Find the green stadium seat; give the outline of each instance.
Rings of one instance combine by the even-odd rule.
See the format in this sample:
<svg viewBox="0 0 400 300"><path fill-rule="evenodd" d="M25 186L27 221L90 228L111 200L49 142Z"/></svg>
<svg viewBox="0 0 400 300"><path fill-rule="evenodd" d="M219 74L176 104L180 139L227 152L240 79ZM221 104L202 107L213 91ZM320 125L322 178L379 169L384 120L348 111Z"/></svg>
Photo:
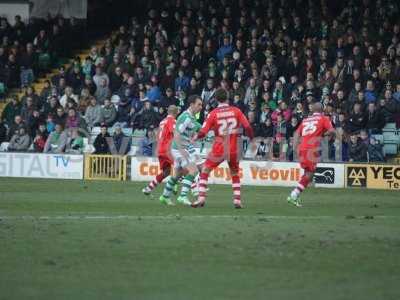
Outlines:
<svg viewBox="0 0 400 300"><path fill-rule="evenodd" d="M145 137L146 133L146 130L141 130L137 129L133 132L132 136L135 138L141 138Z"/></svg>
<svg viewBox="0 0 400 300"><path fill-rule="evenodd" d="M398 144L396 143L386 143L388 144L384 144L383 151L385 156L388 155L396 155L398 152Z"/></svg>
<svg viewBox="0 0 400 300"><path fill-rule="evenodd" d="M383 132L383 139L384 143L398 143L399 137L396 133L396 131L387 131Z"/></svg>
<svg viewBox="0 0 400 300"><path fill-rule="evenodd" d="M383 131L395 130L397 129L396 127L396 123L387 123L383 129Z"/></svg>
<svg viewBox="0 0 400 300"><path fill-rule="evenodd" d="M142 139L143 138L133 137L132 140L132 146L140 147L138 146L140 146L140 142Z"/></svg>

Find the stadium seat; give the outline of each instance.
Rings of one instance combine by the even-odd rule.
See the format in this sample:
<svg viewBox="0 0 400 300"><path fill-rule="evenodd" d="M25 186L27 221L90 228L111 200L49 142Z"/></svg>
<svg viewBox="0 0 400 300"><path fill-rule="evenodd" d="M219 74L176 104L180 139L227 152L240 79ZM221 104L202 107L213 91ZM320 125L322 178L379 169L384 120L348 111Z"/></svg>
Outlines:
<svg viewBox="0 0 400 300"><path fill-rule="evenodd" d="M140 144L140 142L142 138L134 137L132 137L132 146L139 146Z"/></svg>
<svg viewBox="0 0 400 300"><path fill-rule="evenodd" d="M384 131L383 134L383 140L385 144L388 143L394 143L398 144L399 142L399 136L396 131Z"/></svg>
<svg viewBox="0 0 400 300"><path fill-rule="evenodd" d="M132 136L132 132L133 132L132 128L122 128L122 131L124 135L129 137ZM111 135L113 135L115 130L115 127L111 127L108 129L108 133Z"/></svg>
<svg viewBox="0 0 400 300"><path fill-rule="evenodd" d="M387 123L383 129L383 131L395 130L397 129L396 127L396 123Z"/></svg>
<svg viewBox="0 0 400 300"><path fill-rule="evenodd" d="M141 138L145 137L146 133L146 130L141 130L137 129L133 132L132 136L135 138Z"/></svg>
<svg viewBox="0 0 400 300"><path fill-rule="evenodd" d="M396 143L386 143L388 144L384 144L383 151L384 151L384 155L396 155L398 151L398 144Z"/></svg>

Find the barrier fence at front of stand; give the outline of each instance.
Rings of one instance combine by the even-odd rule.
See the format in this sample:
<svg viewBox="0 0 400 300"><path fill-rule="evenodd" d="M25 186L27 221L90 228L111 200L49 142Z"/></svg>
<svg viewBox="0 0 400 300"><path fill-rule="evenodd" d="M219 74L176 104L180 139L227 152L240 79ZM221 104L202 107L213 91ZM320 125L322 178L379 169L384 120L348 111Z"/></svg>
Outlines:
<svg viewBox="0 0 400 300"><path fill-rule="evenodd" d="M126 180L127 172L127 156L113 155L85 155L85 169L84 176L86 180L104 180L121 181Z"/></svg>

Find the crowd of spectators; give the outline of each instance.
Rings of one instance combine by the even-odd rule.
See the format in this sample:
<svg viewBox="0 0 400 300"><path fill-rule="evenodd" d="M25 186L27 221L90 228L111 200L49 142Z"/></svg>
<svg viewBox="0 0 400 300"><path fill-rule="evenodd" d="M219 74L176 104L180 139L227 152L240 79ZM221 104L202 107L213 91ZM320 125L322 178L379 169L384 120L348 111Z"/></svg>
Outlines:
<svg viewBox="0 0 400 300"><path fill-rule="evenodd" d="M81 43L84 37L83 23L73 18L69 19L65 19L60 16L49 16L45 19L38 19L32 18L28 22L24 22L19 15L16 15L12 25L8 22L7 18L0 17L0 100L7 91L13 88L27 87L33 83L36 77L48 71L50 67L57 63L63 58L69 57L74 49L83 45Z"/></svg>
<svg viewBox="0 0 400 300"><path fill-rule="evenodd" d="M245 112L257 136L261 140L257 155L263 159L270 151L273 159L293 159L293 133L302 120L309 112L309 104L315 101L323 103L325 114L330 116L337 131L336 139L329 142L329 157L333 158L340 150L342 159L352 161L383 160L382 147L374 137L389 122L400 122L400 4L391 0L310 1L290 0L268 1L221 0L215 1L198 1L198 5L192 7L189 1L163 1L161 6L150 9L143 18L132 18L129 24L120 27L100 50L94 46L83 62L78 59L67 69L61 68L39 95L30 87L20 102L13 100L7 106L2 118L8 129L8 141L15 137L23 147L27 138L35 142L42 134L47 135L55 131L54 140L69 140L62 136L63 128L90 128L102 125L103 130L94 143L97 151L104 146L101 139L107 136L107 127L129 128L152 131L166 115L166 108L173 103L183 111L186 107L186 98L197 93L204 101L204 110L197 116L201 122L217 104L213 96L218 87L225 88L229 93L231 103ZM36 42L32 46L36 52L42 43ZM18 130L22 123L26 127L24 131ZM53 149L47 145L44 150Z"/></svg>

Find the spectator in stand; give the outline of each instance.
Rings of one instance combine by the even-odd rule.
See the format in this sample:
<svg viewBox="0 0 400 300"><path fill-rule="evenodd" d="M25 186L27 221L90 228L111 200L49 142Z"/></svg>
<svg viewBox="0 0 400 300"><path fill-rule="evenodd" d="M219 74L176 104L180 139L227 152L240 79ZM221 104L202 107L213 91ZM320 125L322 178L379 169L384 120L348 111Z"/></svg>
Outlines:
<svg viewBox="0 0 400 300"><path fill-rule="evenodd" d="M289 140L293 137L295 132L300 124L297 118L298 117L293 116L291 119L289 124L287 124L286 133L286 139Z"/></svg>
<svg viewBox="0 0 400 300"><path fill-rule="evenodd" d="M378 134L382 133L382 129L385 125L385 121L384 116L381 111L376 109L376 104L372 102L368 104L367 114L366 129L368 129L369 133L372 134Z"/></svg>
<svg viewBox="0 0 400 300"><path fill-rule="evenodd" d="M122 98L121 98L118 104L117 112L116 123L120 124L123 128L127 127L131 120L131 110L132 108L130 104L131 104L129 98L124 97Z"/></svg>
<svg viewBox="0 0 400 300"><path fill-rule="evenodd" d="M54 131L55 129L56 124L54 120L54 116L51 114L49 114L46 121L46 129L48 133L50 133Z"/></svg>
<svg viewBox="0 0 400 300"><path fill-rule="evenodd" d="M11 140L12 136L14 136L20 128L25 126L25 124L21 116L20 115L16 115L14 119L14 121L10 126L9 124L8 133L8 141Z"/></svg>
<svg viewBox="0 0 400 300"><path fill-rule="evenodd" d="M145 97L154 105L160 103L161 99L161 91L155 80L155 83L150 82L146 83L146 93Z"/></svg>
<svg viewBox="0 0 400 300"><path fill-rule="evenodd" d="M256 132L257 136L264 138L270 138L274 137L275 131L275 129L270 118L267 118L260 126L258 131L257 134Z"/></svg>
<svg viewBox="0 0 400 300"><path fill-rule="evenodd" d="M3 120L3 119L0 118L0 145L7 140L7 128L6 124Z"/></svg>
<svg viewBox="0 0 400 300"><path fill-rule="evenodd" d="M110 149L108 139L112 139L111 138L104 123L101 126L101 132L97 135L93 144L93 145L95 149L94 154L110 154Z"/></svg>
<svg viewBox="0 0 400 300"><path fill-rule="evenodd" d="M117 112L115 106L111 103L110 99L105 99L104 104L102 107L101 111L102 117L102 123L103 123L108 127L112 127L114 124L117 116Z"/></svg>
<svg viewBox="0 0 400 300"><path fill-rule="evenodd" d="M176 96L175 97L174 92L172 88L167 88L165 94L165 95L162 99L162 103L161 105L166 109L171 105L178 105L178 100Z"/></svg>
<svg viewBox="0 0 400 300"><path fill-rule="evenodd" d="M118 106L117 121L130 126L138 126L143 114L147 118L153 113L142 109L146 95L157 109L176 103L183 111L187 104L187 95L200 91L205 104L201 115L207 115L215 106L212 95L215 88L220 86L228 90L231 102L253 118L253 127L261 127L271 115L273 124L277 125L277 115L282 113L288 127L293 114L300 121L307 115L311 101L321 101L338 130L345 130L344 135L366 129L371 133L377 133L389 122L400 121L400 83L400 60L398 56L399 28L393 13L400 10L400 3L390 0L345 2L333 9L327 1L307 2L288 8L285 1L243 1L205 0L200 7L185 1L162 12L164 8L154 8L151 14L143 16L142 23L137 20L122 29L100 50L93 47L79 70L76 64L67 72L62 69L52 83L56 89L56 96L63 95L67 85L72 86L76 95L85 89L93 96L102 79L107 80L103 88L111 89L113 94L122 98ZM27 70L33 61L32 52L37 58L37 64L32 64L34 73L50 63L50 57L66 48L60 38L64 38L65 26L75 22L58 18L45 21L34 29L30 25L14 27L4 22L4 30L0 30L0 39L5 41L0 46L0 82L14 83L10 78L15 78L15 85L20 87L22 77L24 82L29 82L28 72L21 76L21 71ZM20 112L11 107L6 121L9 125ZM46 120L50 112L34 100L34 104ZM78 108L82 114L86 111L87 103L79 98ZM98 103L102 101L102 91L97 91ZM79 86L80 72L86 80ZM156 112L157 119L152 126L157 127L160 119ZM264 103L269 104L269 111L264 112ZM354 18L354 11L365 18ZM322 17L315 15L316 10L321 11ZM126 96L124 90L129 88L130 94ZM28 45L34 38L33 49ZM266 15L257 15L264 10ZM276 130L275 135L283 130Z"/></svg>
<svg viewBox="0 0 400 300"><path fill-rule="evenodd" d="M67 115L64 110L61 106L57 108L56 115L54 115L53 120L55 124L59 124L63 127L65 126Z"/></svg>
<svg viewBox="0 0 400 300"><path fill-rule="evenodd" d="M367 121L366 115L362 112L360 103L355 103L353 109L352 113L350 115L348 120L346 129L351 133L358 132L362 129L365 128Z"/></svg>
<svg viewBox="0 0 400 300"><path fill-rule="evenodd" d="M118 91L123 83L122 68L119 66L118 65L110 75L110 83L109 88L110 86L110 92L114 93Z"/></svg>
<svg viewBox="0 0 400 300"><path fill-rule="evenodd" d="M242 100L241 96L238 92L237 94L234 94L233 99L232 105L238 108L242 111L245 111L246 109L246 107ZM265 111L265 107L262 113L260 118L264 117L263 112ZM211 107L213 105L208 105L208 107Z"/></svg>
<svg viewBox="0 0 400 300"><path fill-rule="evenodd" d="M42 153L44 150L47 138L44 134L38 131L36 134L35 138L33 140L33 151L38 153Z"/></svg>
<svg viewBox="0 0 400 300"><path fill-rule="evenodd" d="M95 97L91 97L90 100L90 104L87 108L85 114L85 119L87 124L89 128L92 128L96 126L100 126L100 124L102 121L102 110L101 106L97 104L97 101Z"/></svg>
<svg viewBox="0 0 400 300"><path fill-rule="evenodd" d="M24 87L30 86L34 81L35 79L34 73L34 69L36 69L37 65L37 54L34 50L33 44L31 43L27 43L26 48L24 52L19 59L20 70L21 70L20 74L20 78L21 86Z"/></svg>
<svg viewBox="0 0 400 300"><path fill-rule="evenodd" d="M357 133L353 133L350 137L350 141L348 151L349 162L366 162L367 160L367 154L368 146L360 140Z"/></svg>
<svg viewBox="0 0 400 300"><path fill-rule="evenodd" d="M77 128L71 128L68 132L68 136L67 140L65 153L74 154L82 154L84 145L83 139L81 135L79 133L79 129Z"/></svg>
<svg viewBox="0 0 400 300"><path fill-rule="evenodd" d="M44 121L42 116L41 116L39 111L35 110L34 110L30 116L28 118L26 124L28 132L32 139L35 137L36 132L38 129L40 124Z"/></svg>
<svg viewBox="0 0 400 300"><path fill-rule="evenodd" d="M383 145L379 143L379 141L372 137L371 136L368 146L368 152L369 162L385 162L385 159L383 153Z"/></svg>
<svg viewBox="0 0 400 300"><path fill-rule="evenodd" d="M68 83L72 88L75 93L79 92L79 91L82 87L84 79L84 76L82 72L79 62L78 63L74 63L70 70L69 70L66 78Z"/></svg>
<svg viewBox="0 0 400 300"><path fill-rule="evenodd" d="M53 96L51 96L48 100L43 106L41 112L44 116L48 116L49 114L56 115L58 107L60 107L57 97Z"/></svg>
<svg viewBox="0 0 400 300"><path fill-rule="evenodd" d="M52 90L52 88L50 80L46 80L44 83L44 85L41 92L40 91L40 95L39 95L41 103L45 104L48 98L52 96L51 94Z"/></svg>
<svg viewBox="0 0 400 300"><path fill-rule="evenodd" d="M46 153L64 153L67 141L67 134L64 130L64 129L63 125L59 123L55 125L55 131L51 132L47 139L43 152Z"/></svg>
<svg viewBox="0 0 400 300"><path fill-rule="evenodd" d="M74 91L72 87L68 86L67 86L64 91L64 95L61 97L59 102L62 107L65 108L66 108L67 102L70 98L71 99L77 104L78 104L79 100L78 96L72 92Z"/></svg>
<svg viewBox="0 0 400 300"><path fill-rule="evenodd" d="M146 133L145 137L141 140L140 145L139 151L138 155L142 156L146 156L149 157L153 156L154 135L154 133L152 130L148 130Z"/></svg>
<svg viewBox="0 0 400 300"><path fill-rule="evenodd" d="M223 43L219 49L216 55L219 61L223 61L224 58L233 53L233 49L230 38L228 37L224 37L223 39Z"/></svg>
<svg viewBox="0 0 400 300"><path fill-rule="evenodd" d="M23 105L21 109L21 115L22 119L27 121L30 116L32 115L33 111L37 110L37 109L36 105L35 105L32 97L28 97L27 96L26 101Z"/></svg>
<svg viewBox="0 0 400 300"><path fill-rule="evenodd" d="M144 106L140 116L140 127L143 129L154 129L157 125L157 115L154 110L149 100L144 103Z"/></svg>
<svg viewBox="0 0 400 300"><path fill-rule="evenodd" d="M184 91L188 89L190 84L190 78L187 76L185 74L182 68L178 72L178 76L175 80L175 91Z"/></svg>
<svg viewBox="0 0 400 300"><path fill-rule="evenodd" d="M256 156L257 159L264 159L266 156L268 149L268 147L266 143L262 140L259 145L257 149Z"/></svg>
<svg viewBox="0 0 400 300"><path fill-rule="evenodd" d="M40 123L37 130L35 135L33 139L33 150L34 152L38 152L40 153L44 151L44 148L49 134L47 130L46 125L45 123Z"/></svg>
<svg viewBox="0 0 400 300"><path fill-rule="evenodd" d="M397 83L396 86L396 90L394 94L393 93L393 97L397 102L399 105L400 103L400 83Z"/></svg>
<svg viewBox="0 0 400 300"><path fill-rule="evenodd" d="M367 146L368 149L369 141L369 137L367 131L363 129L363 130L360 131L359 138L361 142Z"/></svg>
<svg viewBox="0 0 400 300"><path fill-rule="evenodd" d="M94 95L97 100L97 102L99 105L103 105L105 100L106 99L111 97L111 91L108 86L107 81L105 78L101 78L100 81L99 85L97 85L97 87L96 91Z"/></svg>
<svg viewBox="0 0 400 300"><path fill-rule="evenodd" d="M66 118L66 129L77 128L86 129L85 122L84 120L79 114L76 110L75 108L71 108L68 110L68 114Z"/></svg>
<svg viewBox="0 0 400 300"><path fill-rule="evenodd" d="M108 75L105 73L104 72L101 66L97 66L95 70L95 74L93 77L93 81L96 86L96 88L98 88L103 85L108 86L110 81Z"/></svg>
<svg viewBox="0 0 400 300"><path fill-rule="evenodd" d="M1 117L8 126L11 126L14 121L16 116L21 114L21 106L20 104L15 97L12 97L11 99L6 105L2 113L2 115Z"/></svg>
<svg viewBox="0 0 400 300"><path fill-rule="evenodd" d="M201 93L201 97L205 105L209 105L214 96L214 94L216 90L213 79L209 78L207 81L206 85L203 89Z"/></svg>
<svg viewBox="0 0 400 300"><path fill-rule="evenodd" d="M365 101L367 104L376 102L377 98L377 96L375 92L375 86L373 80L368 80L366 84L366 89L364 93Z"/></svg>
<svg viewBox="0 0 400 300"><path fill-rule="evenodd" d="M131 145L131 138L126 136L125 135L122 131L121 127L118 123L115 127L115 130L113 135L113 139L114 145L113 143L115 153L117 153L120 155L125 155L130 151Z"/></svg>
<svg viewBox="0 0 400 300"><path fill-rule="evenodd" d="M29 148L31 143L31 139L24 127L20 127L14 134L11 139L8 146L8 151L13 152L13 151L24 152L28 151Z"/></svg>
<svg viewBox="0 0 400 300"><path fill-rule="evenodd" d="M97 87L93 81L91 76L90 75L86 75L84 80L81 91L82 91L82 89L86 89L88 90L90 95L94 95L97 89Z"/></svg>

